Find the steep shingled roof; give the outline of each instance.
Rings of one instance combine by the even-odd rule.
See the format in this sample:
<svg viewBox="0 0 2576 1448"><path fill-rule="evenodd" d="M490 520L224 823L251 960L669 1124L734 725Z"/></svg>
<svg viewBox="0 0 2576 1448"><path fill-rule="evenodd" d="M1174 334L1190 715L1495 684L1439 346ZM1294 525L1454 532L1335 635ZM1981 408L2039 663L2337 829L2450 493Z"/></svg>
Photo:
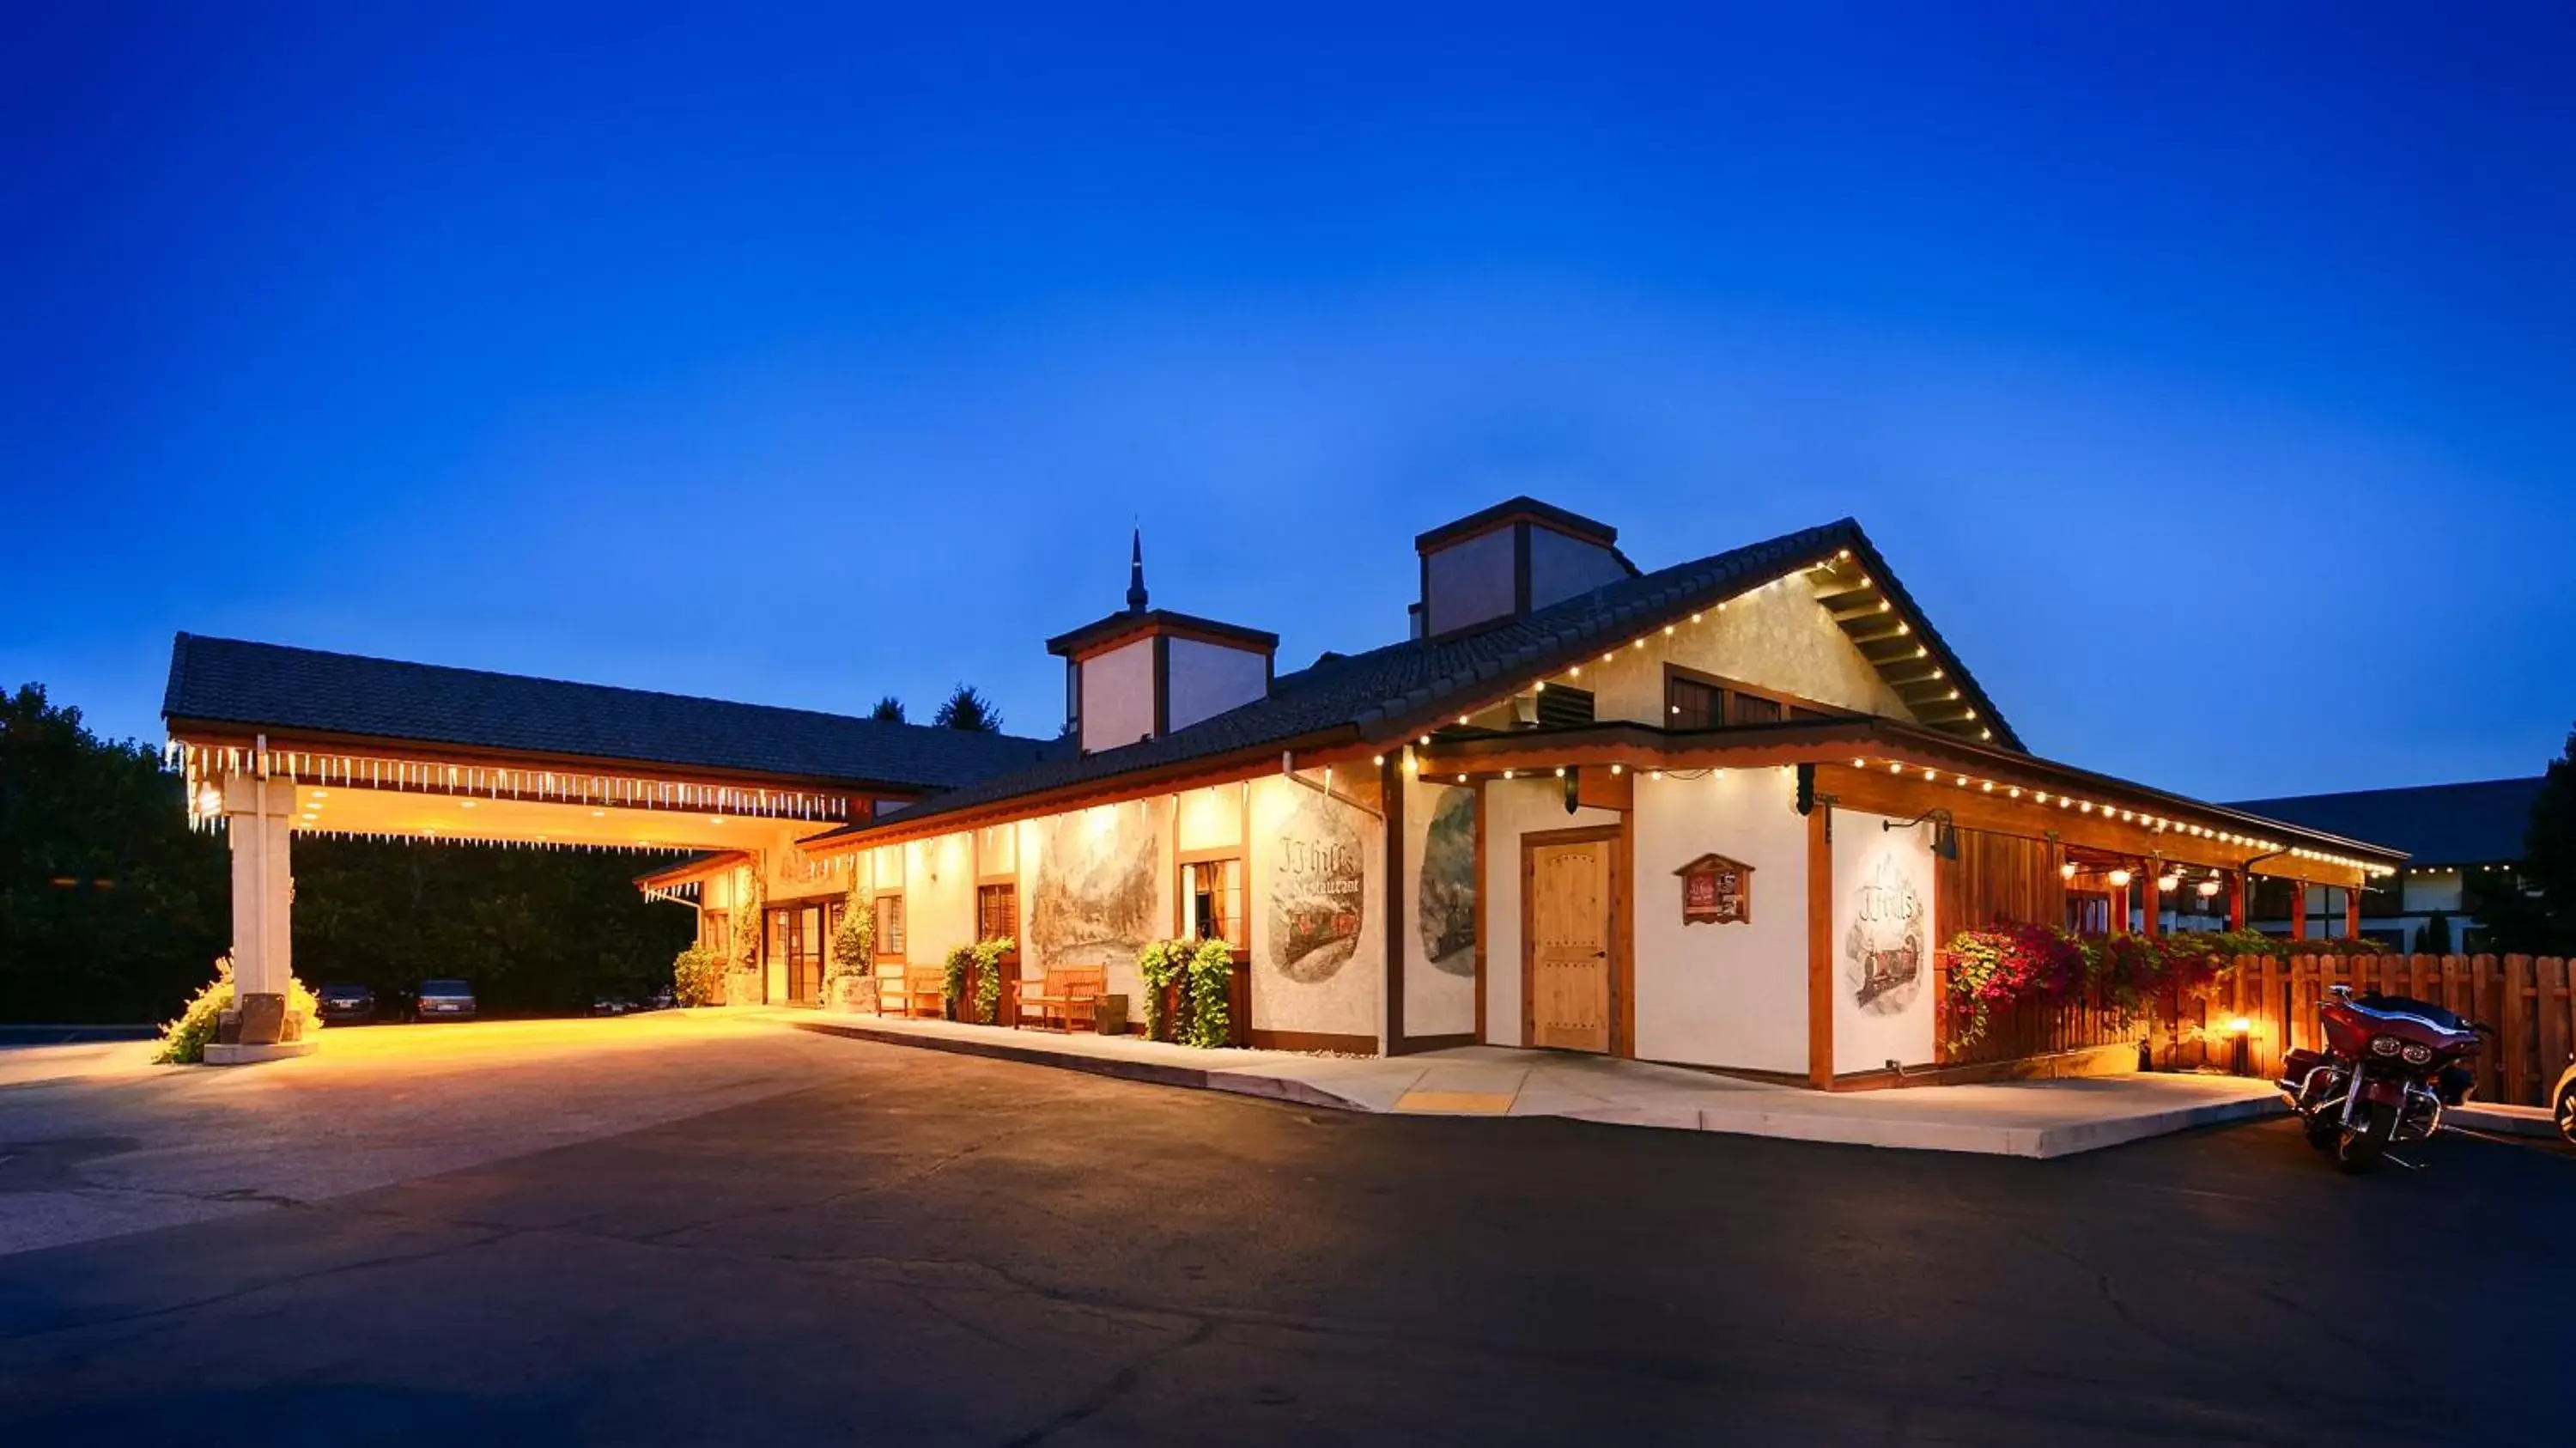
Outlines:
<svg viewBox="0 0 2576 1448"><path fill-rule="evenodd" d="M1463 700L1486 701L1526 680L1548 676L1613 643L1850 549L1915 621L1922 640L1970 696L2001 745L2019 751L2022 744L1894 578L1855 520L1845 519L1626 579L1473 633L1405 642L1350 656L1326 656L1310 668L1276 678L1267 697L1160 737L1085 755L1061 756L930 798L874 823L910 825L924 818L1143 771L1313 738L1336 730L1365 739L1397 739ZM862 834L872 824L852 824L818 838Z"/></svg>
<svg viewBox="0 0 2576 1448"><path fill-rule="evenodd" d="M1045 755L1047 742L1013 736L877 721L838 715L183 634L176 636L163 711L174 730L186 723L361 737L685 768L749 772L854 785L949 789L1027 766Z"/></svg>

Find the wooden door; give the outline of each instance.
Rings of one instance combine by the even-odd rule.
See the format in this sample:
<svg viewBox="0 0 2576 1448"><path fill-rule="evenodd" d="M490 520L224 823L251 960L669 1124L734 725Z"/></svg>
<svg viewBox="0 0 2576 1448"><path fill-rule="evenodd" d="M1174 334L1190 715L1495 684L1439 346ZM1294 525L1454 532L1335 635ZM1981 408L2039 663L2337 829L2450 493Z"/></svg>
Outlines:
<svg viewBox="0 0 2576 1448"><path fill-rule="evenodd" d="M1614 870L1614 835L1550 843L1527 842L1524 847L1524 982L1528 1045L1605 1053L1611 1049Z"/></svg>

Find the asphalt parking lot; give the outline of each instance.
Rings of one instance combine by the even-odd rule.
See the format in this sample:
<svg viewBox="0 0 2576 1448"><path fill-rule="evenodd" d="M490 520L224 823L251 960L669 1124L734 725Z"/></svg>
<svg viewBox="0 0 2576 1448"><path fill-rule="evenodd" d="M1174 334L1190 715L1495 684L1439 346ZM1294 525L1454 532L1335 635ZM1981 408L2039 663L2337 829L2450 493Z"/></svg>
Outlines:
<svg viewBox="0 0 2576 1448"><path fill-rule="evenodd" d="M2576 1160L2467 1138L2434 1144L2424 1172L2341 1179L2275 1120L2041 1163L1526 1120L1356 1116L850 1041L795 1044L757 1088L722 1070L701 1078L748 1099L339 1195L279 1199L183 1225L0 1256L0 1398L18 1442L868 1441L957 1443L1266 1442L2291 1443L2563 1440L2561 1370L2576 1335L2576 1267L2567 1244ZM552 1071L567 1101L590 1065L571 1050L521 1061L524 1110L541 1110ZM616 1079L651 1091L653 1052L641 1048ZM0 1123L24 1146L28 1115L0 1091ZM59 1190L115 1158L48 1167ZM94 1101L84 1132L113 1137L113 1110Z"/></svg>

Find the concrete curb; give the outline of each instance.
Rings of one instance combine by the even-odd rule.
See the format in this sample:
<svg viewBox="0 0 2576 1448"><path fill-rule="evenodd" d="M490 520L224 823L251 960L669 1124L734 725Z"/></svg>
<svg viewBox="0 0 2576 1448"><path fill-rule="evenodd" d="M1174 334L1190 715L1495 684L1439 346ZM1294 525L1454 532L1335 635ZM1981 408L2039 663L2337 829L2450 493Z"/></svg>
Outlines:
<svg viewBox="0 0 2576 1448"><path fill-rule="evenodd" d="M959 1039L826 1021L791 1022L795 1029L887 1044L1064 1069L1143 1083L1222 1092L1338 1110L1367 1111L1362 1105L1299 1081L1206 1068L1076 1055L1015 1045L1009 1042Z"/></svg>
<svg viewBox="0 0 2576 1448"><path fill-rule="evenodd" d="M1707 1105L1707 1098L1512 1114L1502 1119L1533 1120L1549 1116L1597 1124L1742 1135L1825 1144L2049 1159L2112 1147L2181 1131L2284 1114L2289 1108L2269 1090L2259 1095L2169 1102L2075 1121L1980 1121L1973 1112L1950 1118L1931 1111L1900 1109L1881 1115L1783 1108L1764 1093L1746 1093L1744 1104ZM796 1029L872 1042L1083 1072L1132 1082L1222 1092L1304 1106L1371 1114L1434 1115L1491 1114L1406 1110L1400 1105L1378 1106L1251 1065L1225 1066L1091 1056L1007 1039L985 1039L880 1027L852 1021L802 1020L785 1023ZM1887 1093L1891 1106L1908 1107L1910 1093Z"/></svg>
<svg viewBox="0 0 2576 1448"><path fill-rule="evenodd" d="M2442 1124L2501 1135L2554 1138L2558 1135L2552 1111L2544 1107L2468 1103L2444 1111Z"/></svg>

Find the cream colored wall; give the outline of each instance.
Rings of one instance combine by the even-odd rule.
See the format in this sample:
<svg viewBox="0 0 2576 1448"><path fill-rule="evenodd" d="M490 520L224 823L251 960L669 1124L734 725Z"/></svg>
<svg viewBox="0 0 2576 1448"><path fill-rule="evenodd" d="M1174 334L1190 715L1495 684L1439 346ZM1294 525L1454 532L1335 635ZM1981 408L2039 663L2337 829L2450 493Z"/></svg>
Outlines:
<svg viewBox="0 0 2576 1448"><path fill-rule="evenodd" d="M1511 614L1516 606L1515 565L1515 529L1505 526L1438 550L1427 557L1425 624L1428 633L1436 635L1474 623Z"/></svg>
<svg viewBox="0 0 2576 1448"><path fill-rule="evenodd" d="M1522 836L1526 833L1619 824L1619 812L1587 807L1570 814L1564 811L1562 785L1553 779L1492 781L1486 787L1487 856L1485 878L1487 1043L1501 1045L1522 1045L1522 916L1521 883Z"/></svg>
<svg viewBox="0 0 2576 1448"><path fill-rule="evenodd" d="M1168 641L1167 724L1174 731L1266 696L1270 670L1263 654L1176 636Z"/></svg>
<svg viewBox="0 0 2576 1448"><path fill-rule="evenodd" d="M904 845L906 961L911 964L938 964L957 945L971 945L975 940L974 871L968 833L958 832Z"/></svg>
<svg viewBox="0 0 2576 1448"><path fill-rule="evenodd" d="M1534 524L1530 527L1530 607L1534 610L1630 577L1613 551Z"/></svg>
<svg viewBox="0 0 2576 1448"><path fill-rule="evenodd" d="M1151 638L1142 638L1082 661L1082 748L1089 752L1129 745L1152 732L1154 723L1153 648Z"/></svg>
<svg viewBox="0 0 2576 1448"><path fill-rule="evenodd" d="M1444 798L1472 799L1472 792L1461 786L1428 784L1410 777L1405 785L1403 886L1398 906L1403 915L1401 934L1404 945L1404 1026L1407 1037L1471 1033L1474 1028L1474 980L1472 974L1461 974L1442 970L1433 964L1422 936L1421 884L1426 842L1436 813ZM1467 963L1472 963L1472 948L1465 953Z"/></svg>
<svg viewBox="0 0 2576 1448"><path fill-rule="evenodd" d="M1798 574L1701 613L1699 623L1677 620L1672 635L1649 634L1645 647L1619 646L1606 664L1596 656L1583 662L1581 676L1564 681L1594 691L1596 718L1664 723L1664 664L1670 663L1830 705L1908 721L1912 713L1817 602L1815 586Z"/></svg>
<svg viewBox="0 0 2576 1448"><path fill-rule="evenodd" d="M1932 1064L1935 1047L1931 910L1934 899L1933 826L1927 823L1889 830L1881 816L1837 810L1832 817L1834 1020L1835 1073L1881 1070L1890 1059L1908 1066ZM1890 947L1911 939L1920 966L1912 988L1886 992L1868 1007L1859 1001L1863 949Z"/></svg>
<svg viewBox="0 0 2576 1448"><path fill-rule="evenodd" d="M1175 848L1183 852L1241 847L1246 787L1239 782L1184 791L1175 798Z"/></svg>
<svg viewBox="0 0 2576 1448"><path fill-rule="evenodd" d="M1635 780L1633 922L1636 1004L1636 1054L1644 1059L1794 1074L1806 1072L1808 1018L1806 820L1795 812L1795 775L1790 769L1721 770L1690 779L1673 774ZM1753 866L1751 919L1743 924L1684 924L1678 867L1711 851Z"/></svg>
<svg viewBox="0 0 2576 1448"><path fill-rule="evenodd" d="M1381 818L1286 779L1270 775L1252 785L1250 865L1253 1027L1263 1029L1380 1037L1385 964L1384 825ZM1357 850L1360 870L1359 920L1352 952L1319 978L1315 957L1292 963L1285 958L1284 922L1273 914L1283 899L1299 897L1328 852Z"/></svg>

